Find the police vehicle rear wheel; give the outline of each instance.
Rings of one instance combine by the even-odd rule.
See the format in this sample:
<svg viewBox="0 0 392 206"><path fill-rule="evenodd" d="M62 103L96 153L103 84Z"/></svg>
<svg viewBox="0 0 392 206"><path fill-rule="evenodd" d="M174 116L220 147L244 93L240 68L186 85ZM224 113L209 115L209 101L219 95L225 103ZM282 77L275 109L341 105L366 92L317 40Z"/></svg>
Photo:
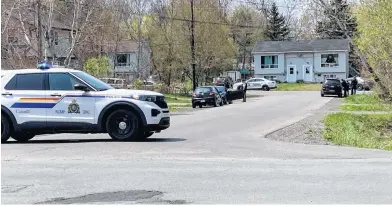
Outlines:
<svg viewBox="0 0 392 206"><path fill-rule="evenodd" d="M19 132L15 132L12 136L12 138L20 142L25 142L31 139L35 136L35 134L27 132L21 131Z"/></svg>
<svg viewBox="0 0 392 206"><path fill-rule="evenodd" d="M141 134L140 123L140 122L137 116L131 111L123 109L118 109L120 110L116 110L110 114L107 120L106 125L106 129L111 138L115 140L129 141L142 139L143 138L143 134Z"/></svg>
<svg viewBox="0 0 392 206"><path fill-rule="evenodd" d="M7 141L10 137L10 128L11 130L10 125L8 120L3 114L1 117L1 142L3 143Z"/></svg>

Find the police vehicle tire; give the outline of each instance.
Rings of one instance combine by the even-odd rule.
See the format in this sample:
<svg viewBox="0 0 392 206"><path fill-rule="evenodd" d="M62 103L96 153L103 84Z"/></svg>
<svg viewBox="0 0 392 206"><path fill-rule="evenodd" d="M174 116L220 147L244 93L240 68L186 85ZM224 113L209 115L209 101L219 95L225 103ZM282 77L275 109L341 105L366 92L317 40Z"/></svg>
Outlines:
<svg viewBox="0 0 392 206"><path fill-rule="evenodd" d="M263 85L262 88L263 91L269 91L270 89L267 85Z"/></svg>
<svg viewBox="0 0 392 206"><path fill-rule="evenodd" d="M21 131L19 132L15 132L12 136L12 138L20 142L25 142L31 139L35 136L35 134L27 132Z"/></svg>
<svg viewBox="0 0 392 206"><path fill-rule="evenodd" d="M133 141L142 139L144 137L140 127L140 121L139 119L134 112L127 110L123 109L119 109L114 111L108 116L108 118L106 124L106 129L111 138L115 140L128 141Z"/></svg>
<svg viewBox="0 0 392 206"><path fill-rule="evenodd" d="M2 114L1 119L1 142L3 143L7 141L10 137L10 130L11 130L9 122L7 118Z"/></svg>

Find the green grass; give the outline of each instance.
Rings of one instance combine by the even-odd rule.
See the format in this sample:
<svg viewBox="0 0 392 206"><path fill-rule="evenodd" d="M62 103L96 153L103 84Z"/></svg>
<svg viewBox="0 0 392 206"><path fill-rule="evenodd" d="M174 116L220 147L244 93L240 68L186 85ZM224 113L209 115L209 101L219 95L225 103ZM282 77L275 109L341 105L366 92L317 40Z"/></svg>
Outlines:
<svg viewBox="0 0 392 206"><path fill-rule="evenodd" d="M277 84L277 88L273 90L276 91L320 91L321 85L322 84L316 83L307 83L309 84L303 83L279 83L281 84Z"/></svg>
<svg viewBox="0 0 392 206"><path fill-rule="evenodd" d="M191 104L175 105L170 105L169 103L169 111L171 112L178 111L186 109L188 109L192 108L192 105Z"/></svg>
<svg viewBox="0 0 392 206"><path fill-rule="evenodd" d="M381 104L364 104L354 105L344 104L340 106L340 109L344 111L392 111L392 107L391 105Z"/></svg>
<svg viewBox="0 0 392 206"><path fill-rule="evenodd" d="M189 97L177 95L169 94L165 94L165 98L167 103L189 103L191 102L191 98Z"/></svg>
<svg viewBox="0 0 392 206"><path fill-rule="evenodd" d="M351 146L362 148L371 148L375 149L392 150L392 114L381 114L363 115L344 113L334 113L327 116L324 121L325 126L325 130L323 134L324 138L325 138L338 145L342 145Z"/></svg>
<svg viewBox="0 0 392 206"><path fill-rule="evenodd" d="M346 103L355 104L380 104L381 102L381 100L376 96L378 95L371 94L369 95L363 94L359 95L351 95L344 99L344 100Z"/></svg>
<svg viewBox="0 0 392 206"><path fill-rule="evenodd" d="M340 107L341 110L348 111L392 111L392 105L382 103L382 101L376 96L378 95L373 94L367 95L364 94L360 95L351 95L343 100L347 104L342 104Z"/></svg>

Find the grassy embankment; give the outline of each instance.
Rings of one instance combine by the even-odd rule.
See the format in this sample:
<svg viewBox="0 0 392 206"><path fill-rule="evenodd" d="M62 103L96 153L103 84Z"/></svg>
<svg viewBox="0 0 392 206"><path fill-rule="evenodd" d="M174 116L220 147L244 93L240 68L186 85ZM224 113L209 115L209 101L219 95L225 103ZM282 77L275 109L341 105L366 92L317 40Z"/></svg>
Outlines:
<svg viewBox="0 0 392 206"><path fill-rule="evenodd" d="M189 97L177 95L169 94L165 94L166 102L168 103L169 107L169 109L171 112L185 109L190 108L191 108L191 98Z"/></svg>
<svg viewBox="0 0 392 206"><path fill-rule="evenodd" d="M338 145L344 145L364 148L368 148L388 150L392 150L392 113L382 114L356 114L344 112L339 112L341 113L329 114L324 121L325 126L324 137L329 140ZM344 100L347 104L341 106L341 109L347 111L358 111L356 112L365 111L377 111L392 112L390 105L383 104L375 95L353 95Z"/></svg>
<svg viewBox="0 0 392 206"><path fill-rule="evenodd" d="M277 83L277 88L272 90L273 91L320 91L321 85L322 84L316 83L279 83L278 85Z"/></svg>

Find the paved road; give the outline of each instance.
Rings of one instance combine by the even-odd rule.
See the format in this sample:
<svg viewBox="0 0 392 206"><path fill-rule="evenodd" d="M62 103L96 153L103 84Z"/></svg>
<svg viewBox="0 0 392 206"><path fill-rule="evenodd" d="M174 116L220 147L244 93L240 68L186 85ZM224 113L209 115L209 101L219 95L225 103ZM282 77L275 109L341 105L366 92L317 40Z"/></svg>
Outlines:
<svg viewBox="0 0 392 206"><path fill-rule="evenodd" d="M332 98L321 98L318 92L258 92L266 96L249 99L247 103L238 102L232 105L217 108L203 109L196 112L172 116L172 128L154 136L147 142L110 142L108 135L85 135L65 134L41 136L26 144L11 143L2 145L2 203L47 203L51 204L84 203L152 203L156 204L181 203L229 203L392 203L391 189L392 181L392 152L332 146L295 144L264 139L264 135L277 129L291 124L307 116L328 102Z"/></svg>

